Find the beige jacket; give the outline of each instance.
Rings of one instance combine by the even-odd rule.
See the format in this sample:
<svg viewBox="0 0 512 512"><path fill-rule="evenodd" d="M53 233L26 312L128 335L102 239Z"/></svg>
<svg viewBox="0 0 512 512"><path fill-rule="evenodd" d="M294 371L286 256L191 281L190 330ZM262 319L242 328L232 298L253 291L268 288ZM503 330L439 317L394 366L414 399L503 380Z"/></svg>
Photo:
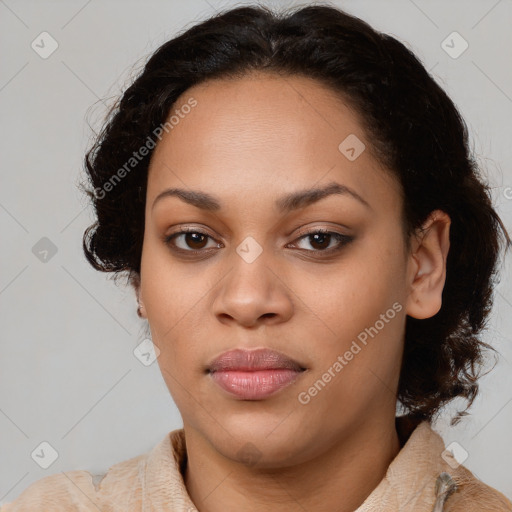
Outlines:
<svg viewBox="0 0 512 512"><path fill-rule="evenodd" d="M88 472L80 470L64 472L49 476L32 483L14 502L1 506L0 512L59 512L63 511L96 512L193 512L197 511L187 492L183 478L184 470L187 461L185 440L183 428L171 432L148 453L114 465L103 475L93 476ZM512 511L512 504L503 494L481 482L468 470L456 462L445 449L443 440L426 421L416 426L397 418L397 428L403 447L389 466L384 478L355 512L491 512Z"/></svg>

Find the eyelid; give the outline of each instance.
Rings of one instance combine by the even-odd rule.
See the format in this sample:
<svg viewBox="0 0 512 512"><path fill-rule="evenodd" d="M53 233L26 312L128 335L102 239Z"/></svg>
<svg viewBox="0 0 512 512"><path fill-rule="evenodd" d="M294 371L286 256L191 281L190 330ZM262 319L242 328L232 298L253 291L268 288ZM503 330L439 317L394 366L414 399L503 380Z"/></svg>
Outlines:
<svg viewBox="0 0 512 512"><path fill-rule="evenodd" d="M299 229L299 231L296 235L296 238L300 238L300 237L320 232L321 233L337 234L341 236L350 236L347 234L337 232L337 228L329 226L321 225L323 226L314 226L303 229Z"/></svg>

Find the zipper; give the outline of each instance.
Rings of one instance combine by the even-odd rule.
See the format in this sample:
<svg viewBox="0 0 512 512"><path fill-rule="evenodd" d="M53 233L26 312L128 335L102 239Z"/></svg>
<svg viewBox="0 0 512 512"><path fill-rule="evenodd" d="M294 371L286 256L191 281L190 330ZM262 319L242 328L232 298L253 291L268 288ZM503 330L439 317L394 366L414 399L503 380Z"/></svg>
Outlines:
<svg viewBox="0 0 512 512"><path fill-rule="evenodd" d="M435 484L436 500L433 507L432 512L444 512L444 505L446 501L452 493L456 491L457 485L451 476L451 475L443 471L438 477Z"/></svg>

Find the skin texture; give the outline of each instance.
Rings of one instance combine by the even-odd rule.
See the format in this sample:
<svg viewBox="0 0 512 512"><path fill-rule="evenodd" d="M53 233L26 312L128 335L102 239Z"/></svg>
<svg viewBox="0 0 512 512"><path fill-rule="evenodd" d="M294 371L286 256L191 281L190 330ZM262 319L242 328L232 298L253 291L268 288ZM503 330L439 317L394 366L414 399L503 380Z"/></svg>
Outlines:
<svg viewBox="0 0 512 512"><path fill-rule="evenodd" d="M344 512L356 509L377 485L400 448L394 421L406 315L425 319L439 312L446 271L450 218L438 210L425 222L421 237L412 236L410 253L405 250L401 219L402 199L400 186L373 157L359 118L334 92L310 78L253 73L237 80L212 80L185 91L173 108L173 112L193 96L198 104L165 135L155 149L149 168L140 288L136 289L143 317L148 319L164 380L182 416L187 441L188 463L185 480L188 491L200 512L304 510ZM238 400L219 389L205 370L213 359L231 348L272 348L300 362L306 371L278 393L264 400ZM377 321L397 302L402 308L306 405L298 400L349 348L358 335ZM333 182L350 187L368 203L368 207L346 193L331 195L302 209L281 214L273 203L285 194ZM210 193L222 204L217 211L204 211L173 196L152 203L163 190L174 187ZM320 228L355 237L338 251L327 255L325 247L339 246L337 239L315 241L314 236L299 238ZM356 160L350 162L337 147L349 134L355 134L367 147ZM263 250L251 264L244 260L235 250L250 235ZM173 242L182 252L173 251L164 236L179 232L184 227L197 228L212 238L196 239L182 235ZM187 258L185 251L203 251Z"/></svg>

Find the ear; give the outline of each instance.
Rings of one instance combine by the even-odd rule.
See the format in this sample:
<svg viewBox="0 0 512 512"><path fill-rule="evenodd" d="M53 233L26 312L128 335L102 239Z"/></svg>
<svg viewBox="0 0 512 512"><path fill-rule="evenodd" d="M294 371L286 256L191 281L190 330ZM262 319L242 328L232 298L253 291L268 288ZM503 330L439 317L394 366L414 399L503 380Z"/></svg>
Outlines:
<svg viewBox="0 0 512 512"><path fill-rule="evenodd" d="M139 288L137 295L138 306L137 313L140 318L148 319L147 318L147 316L146 311L142 297L142 295Z"/></svg>
<svg viewBox="0 0 512 512"><path fill-rule="evenodd" d="M136 296L137 304L138 302L137 315L141 318L147 319L147 316L142 296L140 276L137 274L133 274L130 278L130 282L134 289Z"/></svg>
<svg viewBox="0 0 512 512"><path fill-rule="evenodd" d="M432 317L441 309L442 301L442 294L446 278L446 261L450 245L449 234L451 219L444 211L434 210L419 230L413 235L409 260L408 280L409 292L406 304L406 314L417 319L423 319Z"/></svg>

